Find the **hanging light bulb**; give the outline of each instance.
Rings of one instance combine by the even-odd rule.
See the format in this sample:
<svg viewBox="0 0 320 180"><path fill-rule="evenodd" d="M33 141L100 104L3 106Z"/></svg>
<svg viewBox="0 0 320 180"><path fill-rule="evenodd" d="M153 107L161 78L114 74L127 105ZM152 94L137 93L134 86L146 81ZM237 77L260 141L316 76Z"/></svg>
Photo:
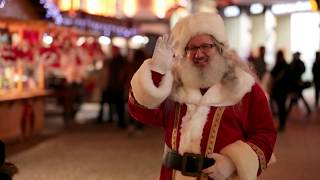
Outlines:
<svg viewBox="0 0 320 180"><path fill-rule="evenodd" d="M253 14L261 14L263 12L264 8L264 6L260 3L255 3L251 5L250 6L250 13Z"/></svg>
<svg viewBox="0 0 320 180"><path fill-rule="evenodd" d="M240 10L238 6L229 6L225 8L224 11L224 15L227 17L235 17L240 15Z"/></svg>

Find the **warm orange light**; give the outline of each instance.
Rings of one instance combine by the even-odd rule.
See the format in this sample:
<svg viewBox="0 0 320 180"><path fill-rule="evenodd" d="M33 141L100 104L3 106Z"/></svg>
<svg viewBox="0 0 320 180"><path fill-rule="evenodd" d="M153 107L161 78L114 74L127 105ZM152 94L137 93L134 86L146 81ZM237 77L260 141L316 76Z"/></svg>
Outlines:
<svg viewBox="0 0 320 180"><path fill-rule="evenodd" d="M58 5L60 10L63 11L67 11L71 9L71 0L59 0Z"/></svg>
<svg viewBox="0 0 320 180"><path fill-rule="evenodd" d="M154 13L160 18L164 18L167 10L171 7L175 5L175 0L166 0L168 1L160 0L153 0L153 4L152 8Z"/></svg>
<svg viewBox="0 0 320 180"><path fill-rule="evenodd" d="M116 12L116 0L85 0L85 11L91 14L107 16L115 16Z"/></svg>
<svg viewBox="0 0 320 180"><path fill-rule="evenodd" d="M132 17L136 14L137 10L137 0L124 0L123 3L123 13L128 17Z"/></svg>
<svg viewBox="0 0 320 180"><path fill-rule="evenodd" d="M310 3L313 11L317 11L319 9L320 11L320 6L319 8L316 0L310 0Z"/></svg>
<svg viewBox="0 0 320 180"><path fill-rule="evenodd" d="M80 8L80 0L72 0L72 9L75 10L79 10Z"/></svg>
<svg viewBox="0 0 320 180"><path fill-rule="evenodd" d="M61 11L77 10L81 9L80 8L80 0L59 0L58 2L58 6Z"/></svg>
<svg viewBox="0 0 320 180"><path fill-rule="evenodd" d="M86 8L88 13L93 14L98 14L102 13L101 10L102 7L100 6L101 4L100 5L100 0L87 0L87 4Z"/></svg>

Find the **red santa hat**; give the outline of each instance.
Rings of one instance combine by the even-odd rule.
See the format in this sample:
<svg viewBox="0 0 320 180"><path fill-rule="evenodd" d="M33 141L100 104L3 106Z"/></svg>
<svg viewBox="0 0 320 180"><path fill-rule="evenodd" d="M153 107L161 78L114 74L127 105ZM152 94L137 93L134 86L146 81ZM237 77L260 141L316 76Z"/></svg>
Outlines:
<svg viewBox="0 0 320 180"><path fill-rule="evenodd" d="M213 36L214 38L225 46L228 46L228 39L225 31L224 24L222 17L216 12L212 13L206 12L201 12L185 17L178 21L171 31L171 35L173 36L173 40L175 52L175 54L179 56L183 56L185 52L185 48L190 39L194 36L200 34L208 34Z"/></svg>

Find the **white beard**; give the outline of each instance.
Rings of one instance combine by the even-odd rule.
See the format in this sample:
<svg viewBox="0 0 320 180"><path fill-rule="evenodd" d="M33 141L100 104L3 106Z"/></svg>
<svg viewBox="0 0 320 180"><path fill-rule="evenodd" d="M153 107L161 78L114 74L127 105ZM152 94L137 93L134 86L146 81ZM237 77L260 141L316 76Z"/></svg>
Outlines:
<svg viewBox="0 0 320 180"><path fill-rule="evenodd" d="M179 60L178 61L175 67L176 71L178 77L176 78L180 79L183 86L193 88L208 88L220 82L225 73L227 69L227 60L223 58L223 57L219 55L214 55L216 56L210 58L208 66L204 67L205 68L200 68L194 65L192 61L187 59L183 58Z"/></svg>

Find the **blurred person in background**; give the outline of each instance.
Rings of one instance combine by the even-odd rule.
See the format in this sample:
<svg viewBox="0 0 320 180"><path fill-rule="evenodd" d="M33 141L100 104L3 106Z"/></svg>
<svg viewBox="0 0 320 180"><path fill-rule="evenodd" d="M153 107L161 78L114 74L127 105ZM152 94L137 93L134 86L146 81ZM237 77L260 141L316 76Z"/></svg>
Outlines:
<svg viewBox="0 0 320 180"><path fill-rule="evenodd" d="M263 78L266 72L267 72L265 60L265 48L264 46L260 46L259 49L257 58L255 58L249 61L251 62L253 67L255 70L256 74L261 82Z"/></svg>
<svg viewBox="0 0 320 180"><path fill-rule="evenodd" d="M315 60L312 67L313 78L313 82L315 86L315 107L317 108L319 104L319 100L320 86L320 51L317 51L315 54Z"/></svg>
<svg viewBox="0 0 320 180"><path fill-rule="evenodd" d="M282 50L278 50L276 56L276 61L275 65L271 71L270 73L271 75L271 88L270 97L271 108L273 104L272 105L273 100L274 100L276 104L278 117L279 121L278 130L280 131L284 131L287 117L287 113L286 102L290 90L290 86L289 81L290 83L290 78L288 72L289 66L286 61L285 58L284 53ZM275 111L274 108L273 111Z"/></svg>
<svg viewBox="0 0 320 180"><path fill-rule="evenodd" d="M256 58L254 54L253 50L250 50L249 54L247 58L247 60L251 65L253 62Z"/></svg>
<svg viewBox="0 0 320 180"><path fill-rule="evenodd" d="M104 103L107 102L109 106L109 117L108 122L112 122L113 120L114 106L117 115L118 121L118 125L121 129L126 127L125 114L125 82L127 78L126 76L127 74L125 70L126 65L127 61L124 56L122 56L119 48L113 45L112 50L112 58L106 62L108 70L108 74L104 81L107 81L107 85L103 91L102 96L100 102L100 108L97 120L98 123L102 123L104 115Z"/></svg>
<svg viewBox="0 0 320 180"><path fill-rule="evenodd" d="M174 179L179 180L212 179L216 180L235 179L247 180L256 178L267 166L272 154L276 139L276 132L267 100L265 94L254 78L249 69L229 47L223 20L217 13L207 13L203 12L188 16L178 21L172 30L170 35L164 35L158 39L152 58L145 61L134 75L131 81L131 89L128 102L129 111L133 117L143 123L158 126L164 128L165 147L160 179L165 180Z"/></svg>
<svg viewBox="0 0 320 180"><path fill-rule="evenodd" d="M302 76L306 69L304 63L301 59L301 53L296 51L293 55L293 59L289 66L290 82L291 83L290 88L290 103L288 108L288 112L289 114L293 106L297 104L299 100L302 100L304 104L307 111L307 115L311 114L311 110L306 100L303 95L303 90L310 87L311 86L311 82L305 81L302 80Z"/></svg>
<svg viewBox="0 0 320 180"><path fill-rule="evenodd" d="M104 59L103 63L103 67L99 75L99 78L97 82L100 88L101 92L100 98L98 115L96 119L97 123L99 124L104 122L105 107L105 103L109 102L108 101L109 95L107 91L108 85L109 85L110 73L110 69L109 65L112 58L111 57L109 58ZM111 122L112 120L111 114L109 109L108 119L107 122ZM110 106L110 104L107 105ZM99 80L100 78L100 82Z"/></svg>

